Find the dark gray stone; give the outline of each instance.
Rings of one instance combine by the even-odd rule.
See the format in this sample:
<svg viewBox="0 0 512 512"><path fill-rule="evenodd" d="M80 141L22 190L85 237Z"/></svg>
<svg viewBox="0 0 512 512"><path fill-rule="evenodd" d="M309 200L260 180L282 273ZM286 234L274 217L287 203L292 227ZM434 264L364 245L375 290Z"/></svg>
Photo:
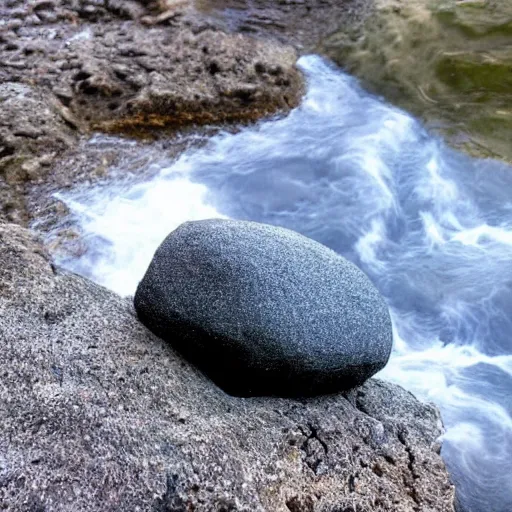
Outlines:
<svg viewBox="0 0 512 512"><path fill-rule="evenodd" d="M367 277L357 267L323 245L287 229L245 221L209 220L185 223L169 235L157 251L135 295L135 307L141 321L153 332L169 342L229 393L242 396L259 395L301 396L332 392L360 385L387 364L392 345L392 330L388 309L383 299Z"/></svg>

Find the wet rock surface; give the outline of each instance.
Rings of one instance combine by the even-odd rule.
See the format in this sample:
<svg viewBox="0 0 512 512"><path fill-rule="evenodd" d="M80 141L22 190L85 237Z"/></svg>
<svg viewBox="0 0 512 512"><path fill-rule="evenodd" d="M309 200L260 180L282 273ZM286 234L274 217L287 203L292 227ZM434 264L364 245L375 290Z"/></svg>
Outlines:
<svg viewBox="0 0 512 512"><path fill-rule="evenodd" d="M400 387L371 379L363 386L346 393L305 400L237 398L227 395L138 322L129 302L81 277L56 270L32 233L18 226L0 223L0 416L0 502L4 510L20 512L47 511L111 511L130 510L159 511L214 510L277 511L423 511L436 512L453 511L453 491L435 441L442 430L437 408L421 403Z"/></svg>
<svg viewBox="0 0 512 512"><path fill-rule="evenodd" d="M196 0L195 5L200 12L208 15L210 19L226 30L249 34L254 34L268 38L276 39L294 46L304 53L314 51L321 40L332 33L344 28L353 28L360 25L374 10L374 0L283 0L277 2L273 0Z"/></svg>
<svg viewBox="0 0 512 512"><path fill-rule="evenodd" d="M190 2L54 1L6 1L0 7L0 77L0 197L4 206L0 212L2 218L23 223L32 215L26 204L26 186L22 187L21 182L53 181L53 174L40 167L56 168L60 159L68 152L75 150L82 135L97 130L141 136L157 136L164 130L177 130L195 126L252 121L277 112L285 112L298 103L303 91L303 80L295 65L297 54L293 47L273 41L223 31L195 10Z"/></svg>
<svg viewBox="0 0 512 512"><path fill-rule="evenodd" d="M73 146L76 140L76 132L63 117L62 107L47 92L19 82L0 82L0 216L15 222L23 223L28 220L26 197L27 185L45 182L51 172L53 163L59 154Z"/></svg>
<svg viewBox="0 0 512 512"><path fill-rule="evenodd" d="M0 103L0 218L24 224L39 218L42 206L67 180L75 183L98 179L98 164L94 154L85 156L92 164L73 166L89 148L84 142L94 130L127 135L138 140L175 137L177 132L204 126L224 126L253 121L270 114L286 112L300 101L304 81L294 65L299 52L312 51L321 38L341 27L360 24L372 9L373 0L308 0L277 2L266 0L160 0L151 2L142 0L7 0L0 5ZM127 146L122 145L111 158L118 161L127 156ZM5 93L13 87L25 88L25 95Z"/></svg>
<svg viewBox="0 0 512 512"><path fill-rule="evenodd" d="M268 395L287 396L307 396L347 389L359 385L385 366L392 348L391 320L385 301L364 273L353 264L321 244L288 229L253 222L226 220L208 220L184 223L171 233L157 250L148 270L138 287L134 302L139 318L153 332L168 341L228 392L240 396Z"/></svg>

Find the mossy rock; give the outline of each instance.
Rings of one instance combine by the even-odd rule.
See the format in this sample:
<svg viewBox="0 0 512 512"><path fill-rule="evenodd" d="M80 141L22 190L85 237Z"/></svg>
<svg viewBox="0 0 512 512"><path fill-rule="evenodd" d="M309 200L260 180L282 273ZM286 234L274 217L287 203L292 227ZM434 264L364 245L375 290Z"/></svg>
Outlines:
<svg viewBox="0 0 512 512"><path fill-rule="evenodd" d="M388 100L418 116L431 125L442 126L439 130L454 146L468 150L473 155L496 157L512 162L512 31L512 3L493 1L483 2L479 0L465 2L421 0L410 1L396 0L378 3L375 15L369 18L362 28L352 32L334 34L321 44L320 49L348 71L362 79L364 85L373 92L384 95Z"/></svg>

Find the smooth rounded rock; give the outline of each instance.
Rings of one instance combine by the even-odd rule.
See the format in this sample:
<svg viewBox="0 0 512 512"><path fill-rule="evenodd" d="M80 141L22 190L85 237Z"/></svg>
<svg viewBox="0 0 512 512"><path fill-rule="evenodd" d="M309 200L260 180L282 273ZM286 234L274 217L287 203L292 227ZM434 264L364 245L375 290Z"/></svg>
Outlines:
<svg viewBox="0 0 512 512"><path fill-rule="evenodd" d="M359 385L386 365L392 346L392 327L386 303L365 274L354 265L323 245L287 229L252 222L225 220L208 220L185 223L169 235L158 249L135 295L135 307L140 320L153 332L170 343L228 393L241 396L262 395L303 396L337 391Z"/></svg>

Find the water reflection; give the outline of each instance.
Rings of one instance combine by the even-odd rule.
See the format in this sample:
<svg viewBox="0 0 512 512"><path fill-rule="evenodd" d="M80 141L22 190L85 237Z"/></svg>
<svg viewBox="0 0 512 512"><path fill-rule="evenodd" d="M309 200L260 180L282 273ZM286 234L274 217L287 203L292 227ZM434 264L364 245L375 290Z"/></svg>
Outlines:
<svg viewBox="0 0 512 512"><path fill-rule="evenodd" d="M376 93L384 95L391 102L421 117L438 130L454 145L479 156L493 156L512 162L512 3L508 0L377 0L376 12L362 27L333 34L320 45L319 51L326 54L352 74L361 78L366 86Z"/></svg>

